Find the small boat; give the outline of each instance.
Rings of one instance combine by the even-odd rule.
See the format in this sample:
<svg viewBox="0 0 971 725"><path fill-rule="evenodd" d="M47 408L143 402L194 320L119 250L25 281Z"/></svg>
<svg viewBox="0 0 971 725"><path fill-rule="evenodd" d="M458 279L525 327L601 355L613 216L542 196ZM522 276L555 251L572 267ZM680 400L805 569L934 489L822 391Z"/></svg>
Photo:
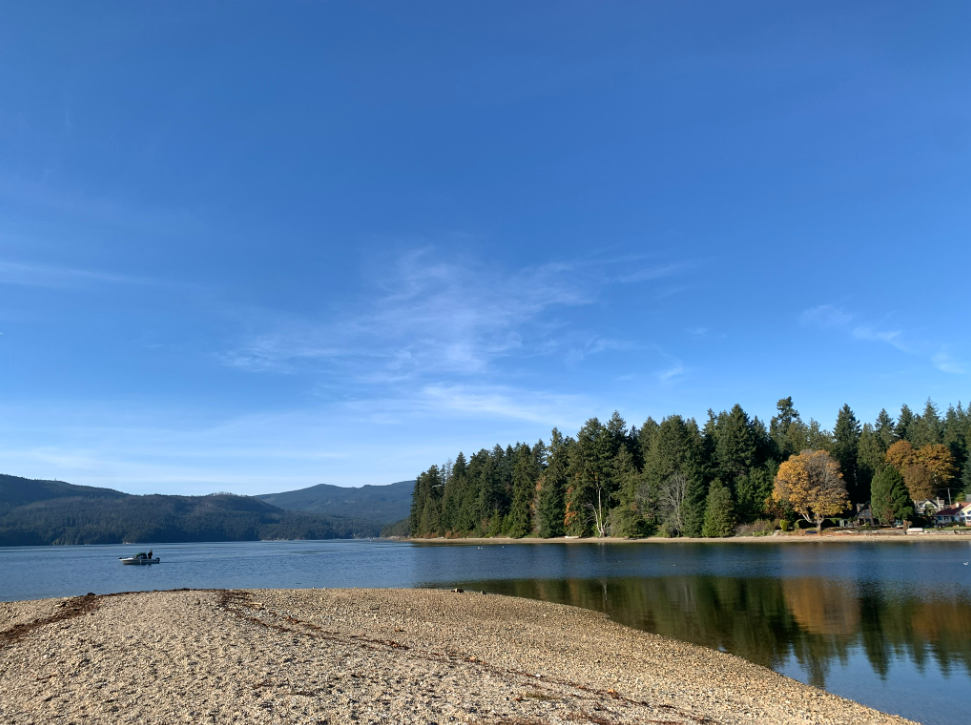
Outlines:
<svg viewBox="0 0 971 725"><path fill-rule="evenodd" d="M150 558L148 554L141 552L131 557L119 557L119 558L123 565L148 565L160 563L160 557Z"/></svg>

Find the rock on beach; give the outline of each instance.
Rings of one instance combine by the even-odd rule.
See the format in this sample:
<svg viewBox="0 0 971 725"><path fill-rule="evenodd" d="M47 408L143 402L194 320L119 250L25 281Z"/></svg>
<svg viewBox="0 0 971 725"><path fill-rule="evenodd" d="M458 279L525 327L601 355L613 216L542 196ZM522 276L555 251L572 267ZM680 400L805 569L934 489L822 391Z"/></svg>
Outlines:
<svg viewBox="0 0 971 725"><path fill-rule="evenodd" d="M733 656L624 627L595 612L541 602L469 592L422 590L186 590L81 597L0 604L0 722L20 725L110 723L422 723L472 723L516 725L669 723L673 724L796 723L890 724L908 722L800 683Z"/></svg>

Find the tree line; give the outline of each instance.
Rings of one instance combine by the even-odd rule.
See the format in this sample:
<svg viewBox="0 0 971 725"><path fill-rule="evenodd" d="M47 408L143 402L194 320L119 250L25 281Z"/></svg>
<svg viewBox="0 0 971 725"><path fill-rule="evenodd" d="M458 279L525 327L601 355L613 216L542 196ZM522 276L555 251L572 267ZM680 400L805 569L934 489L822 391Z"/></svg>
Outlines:
<svg viewBox="0 0 971 725"><path fill-rule="evenodd" d="M746 413L740 405L719 413L710 410L704 424L676 415L630 427L616 411L606 423L592 417L573 438L554 428L549 440L483 449L467 458L462 452L443 465L433 465L417 477L409 520L412 537L523 536L729 536L741 525L768 526L768 520L804 518L821 526L822 518L856 510L856 505L872 502L873 517L886 523L916 515L911 502L971 490L971 464L967 461L971 433L971 408L950 405L944 413L929 399L921 414L904 405L895 419L884 408L873 423L861 423L847 404L839 410L833 430L824 429L816 420L803 421L790 396L779 401L768 425Z"/></svg>

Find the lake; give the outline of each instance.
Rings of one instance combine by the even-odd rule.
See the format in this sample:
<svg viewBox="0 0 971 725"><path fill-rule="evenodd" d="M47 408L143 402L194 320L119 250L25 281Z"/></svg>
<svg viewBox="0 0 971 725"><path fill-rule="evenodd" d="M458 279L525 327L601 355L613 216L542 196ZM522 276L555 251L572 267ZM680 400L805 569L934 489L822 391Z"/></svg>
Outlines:
<svg viewBox="0 0 971 725"><path fill-rule="evenodd" d="M933 725L959 725L969 721L965 694L971 692L971 557L971 540L948 542L865 542L625 544L573 543L493 545L347 541L160 544L151 547L163 563L153 566L122 566L117 557L150 547L108 546L0 548L0 600L8 601L94 593L181 588L457 587L563 603L604 612L619 623L736 654L791 677L883 710Z"/></svg>

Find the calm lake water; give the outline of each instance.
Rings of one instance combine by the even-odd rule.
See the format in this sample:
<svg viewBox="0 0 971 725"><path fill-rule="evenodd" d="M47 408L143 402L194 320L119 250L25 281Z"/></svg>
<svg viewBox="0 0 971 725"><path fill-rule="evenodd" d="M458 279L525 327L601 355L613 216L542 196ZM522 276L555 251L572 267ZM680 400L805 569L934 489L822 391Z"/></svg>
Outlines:
<svg viewBox="0 0 971 725"><path fill-rule="evenodd" d="M122 566L117 558L148 547L110 546L0 548L0 599L6 601L81 594L176 588L458 587L564 603L601 611L623 624L729 652L843 696L932 725L957 725L969 722L966 699L971 692L971 564L971 541L944 542L692 544L639 545L635 544L451 545L396 542L323 541L190 544L160 544L152 547L163 563L148 567Z"/></svg>

